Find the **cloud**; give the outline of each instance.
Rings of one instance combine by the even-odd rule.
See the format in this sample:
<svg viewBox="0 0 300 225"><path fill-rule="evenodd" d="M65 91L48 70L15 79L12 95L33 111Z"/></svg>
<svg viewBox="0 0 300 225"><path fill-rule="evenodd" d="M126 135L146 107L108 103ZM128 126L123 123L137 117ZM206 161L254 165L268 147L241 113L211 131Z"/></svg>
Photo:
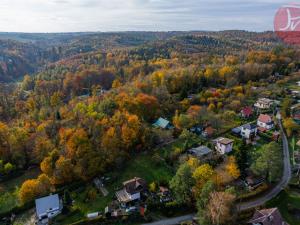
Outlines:
<svg viewBox="0 0 300 225"><path fill-rule="evenodd" d="M285 0L175 0L42 0L1 0L0 5L0 31L44 32L90 31L146 30L213 30L236 29L255 30L259 31L272 29L273 18L276 11L280 6L289 2Z"/></svg>

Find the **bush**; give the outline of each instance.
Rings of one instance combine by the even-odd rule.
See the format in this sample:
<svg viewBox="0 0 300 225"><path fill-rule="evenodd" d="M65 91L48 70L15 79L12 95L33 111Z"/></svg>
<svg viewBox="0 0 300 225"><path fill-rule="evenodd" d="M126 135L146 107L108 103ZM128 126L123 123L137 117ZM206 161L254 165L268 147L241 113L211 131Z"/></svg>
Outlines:
<svg viewBox="0 0 300 225"><path fill-rule="evenodd" d="M258 187L254 190L250 192L243 194L242 194L238 196L238 200L246 200L256 196L263 193L269 189L269 186L265 183L262 184L262 185Z"/></svg>

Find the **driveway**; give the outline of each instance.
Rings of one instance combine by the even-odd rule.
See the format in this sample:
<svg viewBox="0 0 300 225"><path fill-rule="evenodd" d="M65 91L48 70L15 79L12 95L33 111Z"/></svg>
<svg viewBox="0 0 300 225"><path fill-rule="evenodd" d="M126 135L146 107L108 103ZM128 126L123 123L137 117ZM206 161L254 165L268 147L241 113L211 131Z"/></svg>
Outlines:
<svg viewBox="0 0 300 225"><path fill-rule="evenodd" d="M280 181L272 190L265 194L265 195L253 200L247 202L239 203L237 206L238 210L241 211L256 207L262 205L273 198L277 196L280 192L282 190L287 186L291 178L291 171L290 158L288 141L283 128L281 120L278 120L279 125L281 130L283 149L283 162L284 166L283 173L282 177Z"/></svg>

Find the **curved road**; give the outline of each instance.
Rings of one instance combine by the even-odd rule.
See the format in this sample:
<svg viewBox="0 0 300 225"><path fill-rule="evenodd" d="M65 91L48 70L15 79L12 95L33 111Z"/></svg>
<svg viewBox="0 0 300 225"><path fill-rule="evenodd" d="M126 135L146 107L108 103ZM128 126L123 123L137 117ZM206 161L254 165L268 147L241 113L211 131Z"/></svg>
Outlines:
<svg viewBox="0 0 300 225"><path fill-rule="evenodd" d="M253 208L262 205L273 198L277 196L280 192L283 189L287 186L291 178L291 171L290 158L288 141L283 128L282 125L281 119L279 117L278 121L281 131L282 140L283 148L283 162L284 166L283 173L282 177L279 183L270 191L263 196L251 201L239 203L237 206L237 210L241 211ZM179 224L184 221L188 220L192 220L192 218L196 215L194 214L190 214L184 216L166 219L151 223L145 224L142 225L172 225Z"/></svg>
<svg viewBox="0 0 300 225"><path fill-rule="evenodd" d="M291 178L291 168L290 161L289 146L288 141L283 128L282 123L280 119L278 119L279 126L280 126L283 145L283 160L284 166L283 173L282 177L280 181L272 190L261 197L251 201L239 203L237 206L238 210L241 211L252 208L262 205L273 198L279 194L281 190L285 188L288 184Z"/></svg>

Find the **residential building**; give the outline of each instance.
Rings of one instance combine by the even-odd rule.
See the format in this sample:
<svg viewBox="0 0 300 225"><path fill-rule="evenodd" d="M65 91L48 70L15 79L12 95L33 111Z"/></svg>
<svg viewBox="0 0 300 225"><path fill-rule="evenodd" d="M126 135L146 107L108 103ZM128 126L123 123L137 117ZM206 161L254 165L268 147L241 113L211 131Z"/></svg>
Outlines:
<svg viewBox="0 0 300 225"><path fill-rule="evenodd" d="M38 224L48 224L49 220L50 219L60 214L62 211L63 206L58 194L54 194L56 195L52 195L41 198L35 200L36 210L36 215L38 220Z"/></svg>
<svg viewBox="0 0 300 225"><path fill-rule="evenodd" d="M155 127L161 128L164 129L171 129L172 127L171 123L169 123L171 122L165 119L160 117L153 125Z"/></svg>
<svg viewBox="0 0 300 225"><path fill-rule="evenodd" d="M246 124L242 126L241 127L241 135L243 138L250 139L254 139L256 137L257 133L257 126L254 124Z"/></svg>
<svg viewBox="0 0 300 225"><path fill-rule="evenodd" d="M207 138L212 137L213 133L214 135L214 130L212 126L208 126L203 130L202 135L203 137Z"/></svg>
<svg viewBox="0 0 300 225"><path fill-rule="evenodd" d="M266 98L259 98L257 102L253 105L257 108L260 109L270 109L271 107L274 103L274 101L270 99Z"/></svg>
<svg viewBox="0 0 300 225"><path fill-rule="evenodd" d="M186 152L189 152L187 153L198 158L199 159L206 159L210 158L212 154L212 150L206 146L201 146L194 148L190 149Z"/></svg>
<svg viewBox="0 0 300 225"><path fill-rule="evenodd" d="M213 142L215 143L215 148L219 153L223 155L224 154L231 152L233 147L233 142L235 142L231 139L226 138L222 137L221 137L217 139L216 138Z"/></svg>
<svg viewBox="0 0 300 225"><path fill-rule="evenodd" d="M260 114L259 119L258 117L257 124L258 126L260 131L263 132L267 130L269 130L273 128L274 127L274 123L271 117L272 116L270 116L266 114Z"/></svg>
<svg viewBox="0 0 300 225"><path fill-rule="evenodd" d="M132 179L124 182L123 183L123 189L120 190L116 192L116 196L119 202L125 204L129 203L133 201L137 201L141 199L141 193L145 191L147 189L147 185L146 181L141 178L136 177Z"/></svg>
<svg viewBox="0 0 300 225"><path fill-rule="evenodd" d="M297 82L296 82L299 87L300 85L300 81L299 81Z"/></svg>
<svg viewBox="0 0 300 225"><path fill-rule="evenodd" d="M241 112L240 113L243 118L248 118L252 116L253 114L253 108L249 106L245 107L241 110Z"/></svg>
<svg viewBox="0 0 300 225"><path fill-rule="evenodd" d="M248 223L248 224L255 225L289 225L283 219L280 212L279 212L278 208L269 208L271 209L267 209L257 210L254 214L252 218Z"/></svg>

